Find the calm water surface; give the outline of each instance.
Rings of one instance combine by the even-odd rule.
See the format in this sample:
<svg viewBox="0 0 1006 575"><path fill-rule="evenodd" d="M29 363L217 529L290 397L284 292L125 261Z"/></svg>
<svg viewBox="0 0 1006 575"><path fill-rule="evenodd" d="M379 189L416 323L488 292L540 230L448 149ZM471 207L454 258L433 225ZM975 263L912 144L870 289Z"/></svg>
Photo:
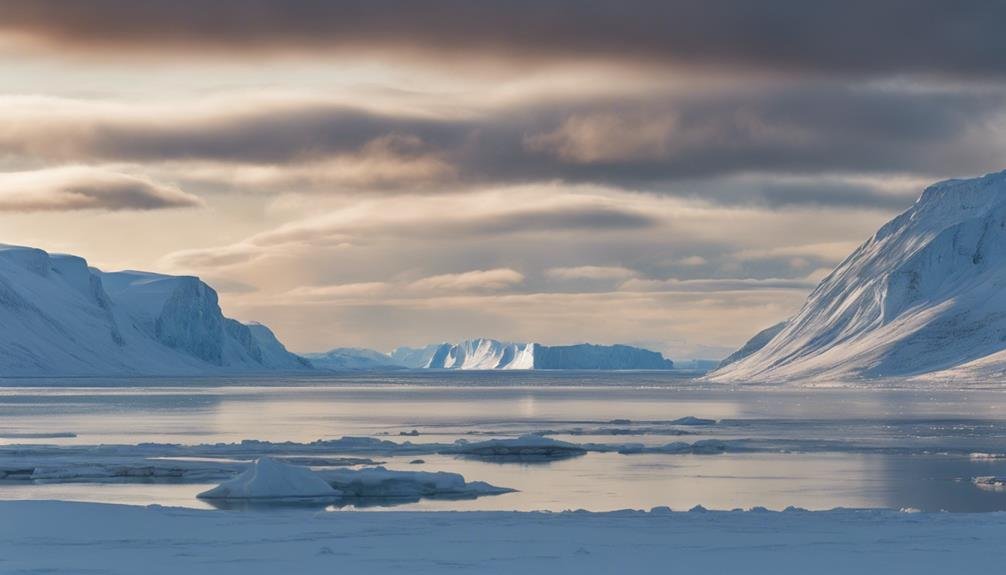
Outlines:
<svg viewBox="0 0 1006 575"><path fill-rule="evenodd" d="M799 506L814 509L845 507L912 507L926 510L973 511L1006 510L1006 492L974 487L971 477L1006 474L1006 459L974 459L970 453L1006 454L1006 393L991 391L727 388L705 386L673 373L495 373L349 374L311 379L179 380L174 379L14 381L0 382L0 444L134 444L144 442L199 444L253 439L304 442L352 435L418 442L445 442L551 431L557 439L576 442L660 444L709 438L751 440L764 449L755 452L697 455L591 453L571 459L547 463L493 463L440 455L421 456L424 464L409 464L415 457L373 456L392 469L460 472L466 477L520 490L516 493L470 500L425 500L397 505L394 509L578 509L605 510L666 505L679 509L699 504L712 508ZM194 496L208 486L199 484L41 484L0 482L0 499L44 498L203 507ZM668 421L687 416L716 419L717 425L679 428L691 434L680 438L664 434L612 435L610 430L666 430ZM417 437L399 436L416 429Z"/></svg>

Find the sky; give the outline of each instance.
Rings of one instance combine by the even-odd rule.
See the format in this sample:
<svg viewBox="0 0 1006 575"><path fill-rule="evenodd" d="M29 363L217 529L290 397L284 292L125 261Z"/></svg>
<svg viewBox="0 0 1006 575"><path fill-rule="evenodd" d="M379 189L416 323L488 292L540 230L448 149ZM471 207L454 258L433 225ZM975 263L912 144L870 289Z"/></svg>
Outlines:
<svg viewBox="0 0 1006 575"><path fill-rule="evenodd" d="M92 0L86 3L0 0L0 241L83 255L96 267L198 275L217 289L226 315L267 323L292 350L310 353L344 345L380 349L478 337L557 344L584 342L636 344L678 359L723 357L754 333L795 313L816 283L881 224L909 206L930 182L1006 169L1006 4L990 1L618 0L366 0Z"/></svg>

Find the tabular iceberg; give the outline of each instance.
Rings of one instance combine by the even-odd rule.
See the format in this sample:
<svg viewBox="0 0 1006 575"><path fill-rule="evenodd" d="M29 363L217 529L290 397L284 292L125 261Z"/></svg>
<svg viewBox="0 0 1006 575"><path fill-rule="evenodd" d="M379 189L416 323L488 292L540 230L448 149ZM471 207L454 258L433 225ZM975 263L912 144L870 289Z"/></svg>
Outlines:
<svg viewBox="0 0 1006 575"><path fill-rule="evenodd" d="M397 348L390 357L402 365L411 368L477 370L578 369L599 370L660 369L673 369L674 363L664 358L660 353L625 345L602 345L582 344L562 346L548 346L536 343L517 343L481 338L463 341L457 344L445 343L432 345L421 348Z"/></svg>

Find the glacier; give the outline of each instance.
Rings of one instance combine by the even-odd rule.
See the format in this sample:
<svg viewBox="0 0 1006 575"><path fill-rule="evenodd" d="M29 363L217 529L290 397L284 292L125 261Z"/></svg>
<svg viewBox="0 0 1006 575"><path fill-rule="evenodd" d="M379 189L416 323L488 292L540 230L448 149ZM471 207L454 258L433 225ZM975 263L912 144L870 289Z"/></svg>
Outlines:
<svg viewBox="0 0 1006 575"><path fill-rule="evenodd" d="M978 178L947 180L928 187L912 207L880 228L815 288L796 316L756 336L706 379L718 382L849 382L896 378L923 382L984 383L1006 376L1006 254L1006 171Z"/></svg>
<svg viewBox="0 0 1006 575"><path fill-rule="evenodd" d="M309 361L287 351L270 330L261 324L245 324L223 316L216 291L196 277L167 275L135 271L105 272L89 266L85 259L73 255L53 254L31 247L0 245L0 377L148 375L201 375L219 373L271 371L299 371L312 369Z"/></svg>
<svg viewBox="0 0 1006 575"><path fill-rule="evenodd" d="M363 348L340 347L321 353L312 353L302 354L317 368L337 371L346 370L364 370L401 369L405 366L388 355L375 350Z"/></svg>
<svg viewBox="0 0 1006 575"><path fill-rule="evenodd" d="M391 359L403 366L415 369L503 370L560 369L611 370L624 370L639 369L654 370L673 369L673 362L664 358L661 353L625 345L604 345L582 344L559 346L549 346L536 343L516 343L484 338L466 340L456 344L448 343L434 344L419 348L399 347L390 354Z"/></svg>

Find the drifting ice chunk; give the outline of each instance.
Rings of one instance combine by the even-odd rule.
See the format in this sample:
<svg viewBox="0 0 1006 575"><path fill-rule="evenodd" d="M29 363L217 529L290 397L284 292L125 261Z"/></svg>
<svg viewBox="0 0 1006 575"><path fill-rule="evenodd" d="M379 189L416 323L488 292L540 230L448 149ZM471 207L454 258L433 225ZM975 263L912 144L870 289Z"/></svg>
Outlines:
<svg viewBox="0 0 1006 575"><path fill-rule="evenodd" d="M712 425L716 424L716 420L712 419L700 418L692 416L687 416L671 421L670 424L676 425L692 425L697 426L708 425Z"/></svg>
<svg viewBox="0 0 1006 575"><path fill-rule="evenodd" d="M307 468L290 465L268 458L260 458L241 474L225 482L214 488L199 494L198 498L211 499L283 499L332 498L339 496L340 492L336 490L317 474Z"/></svg>
<svg viewBox="0 0 1006 575"><path fill-rule="evenodd" d="M1000 490L1006 488L1006 478L993 476L980 476L972 478L972 483L980 488Z"/></svg>
<svg viewBox="0 0 1006 575"><path fill-rule="evenodd" d="M430 472L389 470L383 467L373 467L356 470L342 469L321 472L327 482L339 489L343 496L350 497L402 498L413 497L470 497L508 493L514 490L495 486L482 482L467 482L461 474L446 472Z"/></svg>
<svg viewBox="0 0 1006 575"><path fill-rule="evenodd" d="M469 443L462 440L456 443L453 452L463 455L484 458L516 458L532 460L549 460L560 459L582 455L587 452L584 448L578 445L536 435L526 435L513 439L495 439L481 442Z"/></svg>

